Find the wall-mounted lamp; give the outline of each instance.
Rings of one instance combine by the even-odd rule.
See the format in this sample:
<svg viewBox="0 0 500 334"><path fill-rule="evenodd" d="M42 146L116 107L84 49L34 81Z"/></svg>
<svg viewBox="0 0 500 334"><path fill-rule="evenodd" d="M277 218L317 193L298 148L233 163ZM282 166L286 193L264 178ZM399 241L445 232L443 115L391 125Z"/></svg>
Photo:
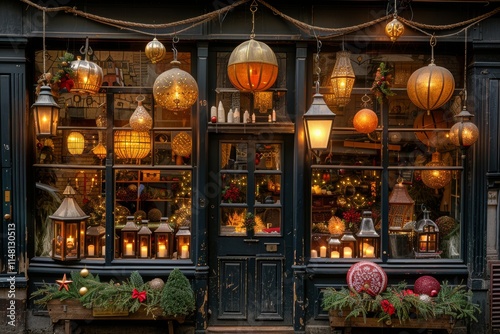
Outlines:
<svg viewBox="0 0 500 334"><path fill-rule="evenodd" d="M316 93L313 97L313 100L311 105L307 112L303 116L308 148L313 151L326 150L328 147L333 124L336 114L331 111L326 104L323 98L323 95L319 93L319 84L317 84Z"/></svg>
<svg viewBox="0 0 500 334"><path fill-rule="evenodd" d="M35 121L36 134L38 138L48 137L52 137L56 135L57 126L59 115L60 106L55 102L49 86L45 85L41 87L40 92L34 104L32 105L32 109L34 113Z"/></svg>

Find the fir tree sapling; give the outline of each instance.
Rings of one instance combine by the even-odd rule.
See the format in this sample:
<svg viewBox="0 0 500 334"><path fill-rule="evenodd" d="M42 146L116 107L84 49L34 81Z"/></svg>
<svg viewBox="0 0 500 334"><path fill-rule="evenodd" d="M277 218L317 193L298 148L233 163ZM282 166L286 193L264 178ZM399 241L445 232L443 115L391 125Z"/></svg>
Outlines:
<svg viewBox="0 0 500 334"><path fill-rule="evenodd" d="M177 316L186 315L195 310L195 304L194 291L193 291L189 281L179 269L175 268L170 274L164 287L161 300L161 306L167 316Z"/></svg>

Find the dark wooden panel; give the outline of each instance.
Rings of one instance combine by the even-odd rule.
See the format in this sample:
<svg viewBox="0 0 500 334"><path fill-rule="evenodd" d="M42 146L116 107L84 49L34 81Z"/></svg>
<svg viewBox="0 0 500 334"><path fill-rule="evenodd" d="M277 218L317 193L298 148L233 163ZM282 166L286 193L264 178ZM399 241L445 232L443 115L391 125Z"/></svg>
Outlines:
<svg viewBox="0 0 500 334"><path fill-rule="evenodd" d="M256 299L256 320L283 320L283 258L258 258L256 261L257 270L256 275L255 293Z"/></svg>
<svg viewBox="0 0 500 334"><path fill-rule="evenodd" d="M490 271L491 275L490 286L490 318L491 328L495 330L496 329L500 329L500 261L491 261L490 264Z"/></svg>
<svg viewBox="0 0 500 334"><path fill-rule="evenodd" d="M488 90L489 97L488 101L489 109L488 111L489 117L488 123L489 127L489 151L491 154L486 155L489 157L488 170L489 173L496 173L500 172L500 156L499 158L500 140L499 136L500 122L498 114L500 106L500 93L499 80L489 79L489 92Z"/></svg>
<svg viewBox="0 0 500 334"><path fill-rule="evenodd" d="M219 319L230 319L234 320L247 318L247 282L248 258L219 258Z"/></svg>

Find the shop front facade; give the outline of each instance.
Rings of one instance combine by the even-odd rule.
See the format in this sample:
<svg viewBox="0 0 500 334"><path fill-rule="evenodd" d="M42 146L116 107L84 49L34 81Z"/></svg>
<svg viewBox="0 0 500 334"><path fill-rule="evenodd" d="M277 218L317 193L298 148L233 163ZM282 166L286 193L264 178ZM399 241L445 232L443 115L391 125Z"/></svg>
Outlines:
<svg viewBox="0 0 500 334"><path fill-rule="evenodd" d="M386 272L389 285L405 281L411 287L419 276L429 275L453 285L465 285L473 291L473 301L483 310L473 327L489 334L499 327L495 307L495 280L498 267L498 190L500 186L499 69L496 3L483 4L446 1L437 3L377 1L314 2L310 4L255 1L169 4L147 3L113 4L42 3L10 0L0 6L5 25L0 36L0 103L2 150L2 251L0 279L7 330L26 328L26 318L47 314L30 296L41 287L85 268L105 280L120 281L137 270L145 280L165 279L177 268L189 279L195 294L196 309L183 325L200 334L223 327L272 328L293 332L330 331L329 316L322 306L324 289L345 287L348 270L361 260L375 263ZM272 51L275 61L257 81L247 69L247 79L265 88L238 87L234 52L246 42L262 42ZM305 128L304 117L318 100L336 116L324 148L311 149L312 134ZM411 85L418 70L436 69L443 76L442 101L419 100L420 88ZM52 73L51 86L45 92L54 96L56 116L45 133L35 111L41 74ZM470 111L480 136L472 145L459 141L451 130L464 109ZM85 61L98 66L103 76L97 87L81 87L75 75ZM384 29L397 16L407 24L403 35L391 42ZM342 97L343 87L335 86L347 71L342 60L351 66L352 92ZM66 217L60 209L69 197L78 204L80 217ZM170 100L169 75L180 75L184 81L177 83L184 91ZM163 58L146 46L155 38L164 44ZM14 320L9 319L11 300L15 306ZM436 87L426 86L427 94L436 93Z"/></svg>

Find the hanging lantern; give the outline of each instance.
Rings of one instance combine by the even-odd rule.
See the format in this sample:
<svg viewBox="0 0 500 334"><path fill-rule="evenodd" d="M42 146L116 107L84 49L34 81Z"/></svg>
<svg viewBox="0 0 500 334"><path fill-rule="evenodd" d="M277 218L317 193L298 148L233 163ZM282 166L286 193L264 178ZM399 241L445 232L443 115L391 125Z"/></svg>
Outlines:
<svg viewBox="0 0 500 334"><path fill-rule="evenodd" d="M443 109L436 110L433 110L431 113L423 112L416 116L413 125L414 129L429 129L429 131L415 131L415 135L424 145L442 150L450 149L450 144L451 144L448 131L435 131L435 129L447 129L451 127L452 123L447 120Z"/></svg>
<svg viewBox="0 0 500 334"><path fill-rule="evenodd" d="M186 157L190 155L192 150L192 139L190 135L188 133L184 132L179 132L177 135L176 134L172 140L171 148L172 146L172 151L175 155L183 157Z"/></svg>
<svg viewBox="0 0 500 334"><path fill-rule="evenodd" d="M34 104L32 105L32 109L34 113L36 134L38 138L45 137L52 137L56 135L60 106L55 102L49 86L43 85Z"/></svg>
<svg viewBox="0 0 500 334"><path fill-rule="evenodd" d="M130 130L120 130L115 132L114 137L114 151L118 158L125 159L141 159L146 157L150 153L151 145L151 141L149 132L141 132Z"/></svg>
<svg viewBox="0 0 500 334"><path fill-rule="evenodd" d="M72 132L68 135L67 140L67 148L70 154L74 155L78 155L83 153L85 144L84 135L79 132Z"/></svg>
<svg viewBox="0 0 500 334"><path fill-rule="evenodd" d="M52 258L61 261L72 261L79 260L85 256L84 241L84 237L86 222L89 217L80 207L73 196L77 193L69 184L64 191L65 198L57 210L49 217L52 221L53 234L52 247Z"/></svg>
<svg viewBox="0 0 500 334"><path fill-rule="evenodd" d="M142 104L143 99L144 101L144 96L137 98L138 105L134 112L131 116L129 120L130 126L133 130L141 132L147 131L151 130L153 121L151 116Z"/></svg>
<svg viewBox="0 0 500 334"><path fill-rule="evenodd" d="M355 77L354 71L351 64L350 57L350 52L345 50L337 52L336 57L336 61L330 78L332 87L332 92L335 97L335 101L337 105L341 107L347 105L350 100L350 96L354 85Z"/></svg>
<svg viewBox="0 0 500 334"><path fill-rule="evenodd" d="M380 238L379 234L375 230L373 221L371 217L373 213L370 211L363 211L360 229L356 236L358 244L358 254L360 258L373 258L378 257L379 238Z"/></svg>
<svg viewBox="0 0 500 334"><path fill-rule="evenodd" d="M415 201L411 198L405 185L402 184L403 179L399 178L392 191L389 196L389 228L402 228L405 224L413 219L414 209L414 205Z"/></svg>
<svg viewBox="0 0 500 334"><path fill-rule="evenodd" d="M449 135L450 140L455 146L463 148L467 148L473 145L477 140L479 135L479 131L476 125L470 121L473 115L468 112L464 106L463 110L457 115L454 117L459 121L453 125L450 130Z"/></svg>
<svg viewBox="0 0 500 334"><path fill-rule="evenodd" d="M156 252L156 258L171 258L173 251L173 230L167 222L167 218L162 218L159 227L154 231Z"/></svg>
<svg viewBox="0 0 500 334"><path fill-rule="evenodd" d="M439 257L440 253L439 248L439 229L437 225L429 218L429 211L424 208L423 212L424 218L420 220L416 223L415 229L416 237L416 257Z"/></svg>
<svg viewBox="0 0 500 334"><path fill-rule="evenodd" d="M85 55L85 59L81 61L81 57L77 57L77 60L71 62L71 68L73 72L74 76L74 87L72 88L72 92L84 94L94 94L98 92L102 84L103 80L103 73L102 68L95 63L87 60L87 55L93 54L93 50L88 46L88 37L86 40L85 50L81 49L80 52Z"/></svg>
<svg viewBox="0 0 500 334"><path fill-rule="evenodd" d="M99 142L97 146L92 149L92 152L101 160L103 160L105 157L106 159L107 152L106 148L103 144Z"/></svg>
<svg viewBox="0 0 500 334"><path fill-rule="evenodd" d="M150 59L153 64L157 63L164 59L166 55L166 50L164 45L154 37L154 39L147 44L145 49L145 53L148 59Z"/></svg>
<svg viewBox="0 0 500 334"><path fill-rule="evenodd" d="M442 169L433 169L431 170L423 170L421 173L422 180L425 185L436 190L442 188L448 184L451 180L451 171ZM440 153L436 151L432 155L431 162L427 163L425 167L437 167L437 168L446 166L441 160Z"/></svg>
<svg viewBox="0 0 500 334"><path fill-rule="evenodd" d="M370 109L365 108L358 111L355 115L353 119L353 125L356 130L361 133L371 133L377 128L378 124L378 118L375 112Z"/></svg>
<svg viewBox="0 0 500 334"><path fill-rule="evenodd" d="M389 37L392 42L394 42L403 34L405 29L403 24L398 20L396 15L394 15L394 19L385 26L385 34Z"/></svg>

